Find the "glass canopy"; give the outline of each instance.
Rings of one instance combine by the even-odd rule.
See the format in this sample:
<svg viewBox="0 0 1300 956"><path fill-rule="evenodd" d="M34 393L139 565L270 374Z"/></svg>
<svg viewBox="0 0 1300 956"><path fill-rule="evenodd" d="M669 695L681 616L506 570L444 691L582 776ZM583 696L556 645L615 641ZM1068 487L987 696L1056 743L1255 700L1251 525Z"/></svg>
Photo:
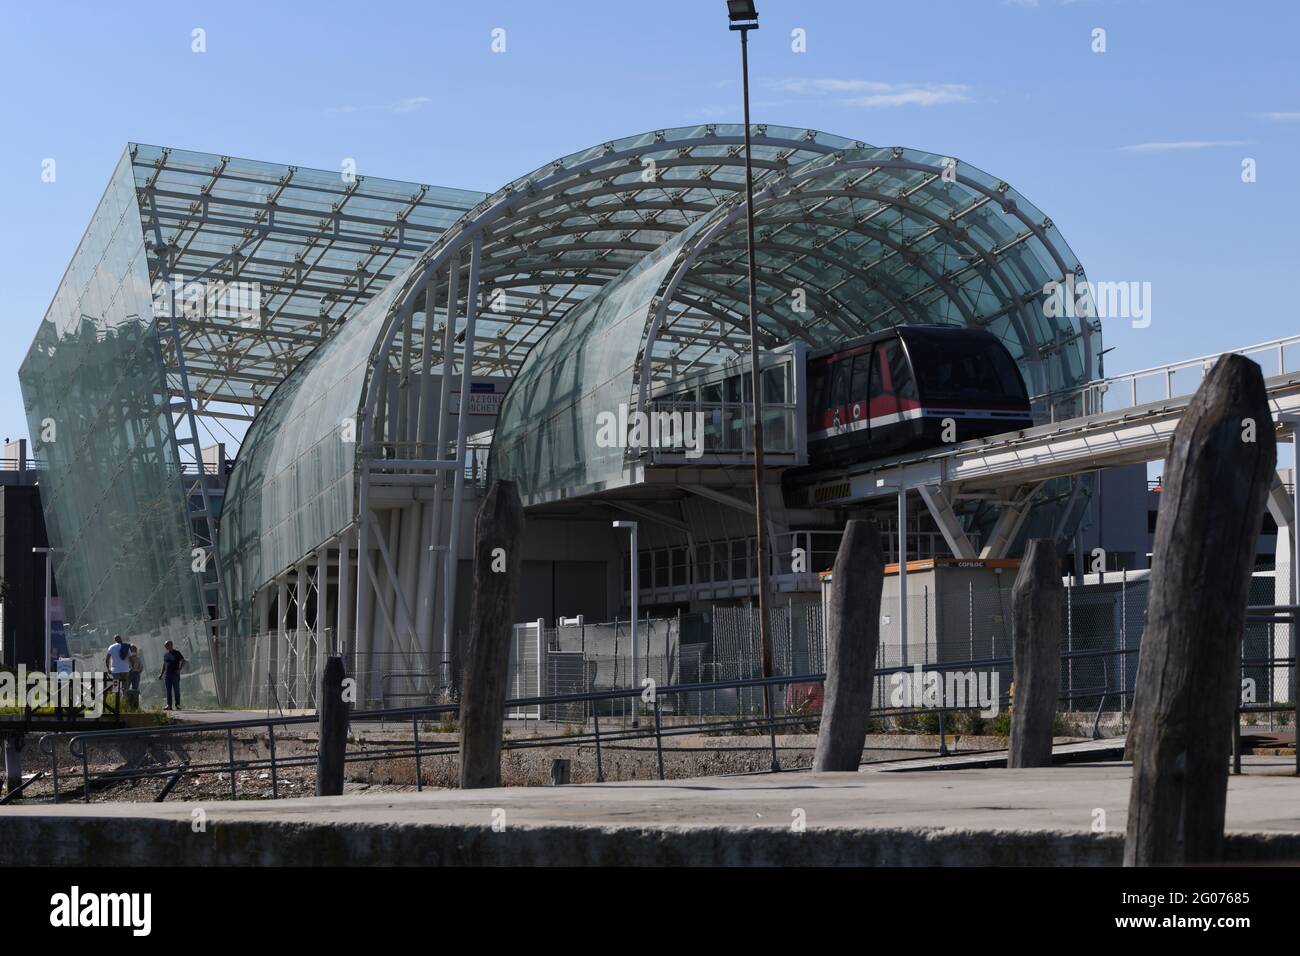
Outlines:
<svg viewBox="0 0 1300 956"><path fill-rule="evenodd" d="M596 414L645 401L652 385L747 353L743 128L710 124L649 132L597 145L547 164L490 195L145 146L128 148L22 367L22 381L33 438L53 418L60 438L35 447L48 464L46 514L61 556L55 570L73 618L83 625L152 634L169 627L201 638L207 609L191 565L189 510L179 475L195 465L175 442L175 405L186 396L209 423L252 421L230 478L219 531L236 634L247 633L253 593L358 519L361 412L375 409L372 457L409 439L410 417L387 405L407 379L412 354L439 363L447 315L478 303L471 372L513 381L497 420L491 471L518 480L525 498L535 500L600 490L628 480L624 453L595 445ZM1093 377L1101 343L1097 324L1044 313L1043 287L1083 270L1050 220L1005 182L945 156L863 143L807 129L755 125L759 325L764 349L798 341L821 346L899 323L935 322L985 328L1005 342L1034 394L1064 389ZM159 283L229 283L256 291L232 313L178 310L179 356L163 335L155 296ZM453 303L418 298L424 282L444 291L454 270L460 293ZM471 290L466 249L475 236L482 246L477 286ZM464 364L465 342L456 342L451 365ZM187 368L189 389L178 388L178 359Z"/></svg>
<svg viewBox="0 0 1300 956"><path fill-rule="evenodd" d="M904 149L837 145L801 162L772 161L772 146L760 142L755 151L762 161L756 184L755 250L760 337L767 349L798 339L819 348L901 323L940 323L985 328L1007 345L1033 395L1061 390L1091 379L1100 345L1099 327L1070 317L1052 317L1044 308L1044 286L1083 271L1051 221L1006 183L950 158ZM525 499L533 502L613 487L627 480L623 450L596 446L598 414L643 406L650 386L748 352L747 262L743 194L726 193L682 229L564 316L525 360L503 405L494 438L492 474L518 481ZM678 164L668 168L686 183L697 184L708 172ZM635 182L632 197L620 196L619 208L655 203Z"/></svg>
<svg viewBox="0 0 1300 956"><path fill-rule="evenodd" d="M239 444L244 426L301 360L357 314L447 228L484 196L474 192L133 144L123 154L19 370L39 480L72 654L92 662L119 632L141 645L155 662L164 638L177 641L204 691L213 692L208 637L212 596L193 567L196 538L187 491L199 473L198 447L176 440L188 397L198 418L203 442ZM275 486L283 502L301 501L308 537L336 512L351 516L351 458L339 450L340 460L307 470L293 487ZM287 417L291 430L320 414L337 395L325 391ZM332 506L326 494L334 480L344 485ZM176 339L163 333L175 311ZM231 520L237 536L249 524Z"/></svg>

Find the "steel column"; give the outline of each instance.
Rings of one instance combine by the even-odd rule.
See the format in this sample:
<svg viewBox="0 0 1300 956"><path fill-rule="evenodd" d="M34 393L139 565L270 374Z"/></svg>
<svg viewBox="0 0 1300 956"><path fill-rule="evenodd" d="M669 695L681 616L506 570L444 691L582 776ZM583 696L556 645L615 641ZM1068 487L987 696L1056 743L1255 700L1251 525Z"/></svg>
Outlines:
<svg viewBox="0 0 1300 956"><path fill-rule="evenodd" d="M460 407L458 412L455 460L462 464L454 473L452 505L444 577L443 624L443 643L444 659L449 660L451 656L451 641L455 623L456 581L460 527L465 474L463 467L468 416L468 397L471 392L475 334L482 238L480 233L475 233L472 243L467 292L466 315L461 376Z"/></svg>

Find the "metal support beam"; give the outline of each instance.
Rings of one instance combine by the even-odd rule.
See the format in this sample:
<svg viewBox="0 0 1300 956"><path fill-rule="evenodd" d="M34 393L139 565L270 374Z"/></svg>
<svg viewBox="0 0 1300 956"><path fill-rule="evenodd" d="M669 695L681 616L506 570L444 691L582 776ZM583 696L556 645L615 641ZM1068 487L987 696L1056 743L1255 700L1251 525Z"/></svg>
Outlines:
<svg viewBox="0 0 1300 956"><path fill-rule="evenodd" d="M455 554L443 548L440 535L444 503L445 477L443 470L435 474L433 500L429 507L428 564L423 566L418 590L420 634L430 634L432 653L439 631L443 631L441 619L435 623L433 608L437 597L440 561L444 569L448 554ZM432 453L435 458L445 455L450 431L450 394L456 327L458 323L460 255L452 259L448 267L446 304L442 346L442 370L440 375L435 446ZM450 682L448 640L444 632L438 644L442 650L441 683L445 688Z"/></svg>
<svg viewBox="0 0 1300 956"><path fill-rule="evenodd" d="M476 324L482 239L481 233L476 232L472 240L467 291L466 318L461 375L461 407L457 419L456 451L454 457L456 461L463 462L464 458L468 420L468 399L471 394L475 328ZM454 472L452 505L444 577L443 622L443 648L444 660L450 660L452 651L451 641L455 623L456 575L458 566L459 538L465 476L463 466Z"/></svg>
<svg viewBox="0 0 1300 956"><path fill-rule="evenodd" d="M1029 488L1018 489L1005 499L988 540L979 553L979 557L983 559L1005 558L1013 544L1030 510L1030 505L1043 483L1039 483Z"/></svg>
<svg viewBox="0 0 1300 956"><path fill-rule="evenodd" d="M976 557L976 551L962 527L952 506L951 500L946 490L938 484L921 485L917 490L955 557L965 559L972 559Z"/></svg>
<svg viewBox="0 0 1300 956"><path fill-rule="evenodd" d="M418 651L418 641L414 632L414 619L402 587L397 567L392 558L384 536L372 511L370 519L374 525L375 539L395 595L397 609L402 615L400 619L394 619L391 632L396 640L398 634L404 631L411 639L412 649Z"/></svg>
<svg viewBox="0 0 1300 956"><path fill-rule="evenodd" d="M903 665L908 664L908 615L906 530L907 524L907 488L899 488L897 493L898 507L898 573L900 644Z"/></svg>
<svg viewBox="0 0 1300 956"><path fill-rule="evenodd" d="M338 537L338 563L336 613L336 642L338 653L346 661L351 654L354 660L353 671L355 673L355 648L350 629L352 608L351 553L356 534L355 529L349 527Z"/></svg>
<svg viewBox="0 0 1300 956"><path fill-rule="evenodd" d="M1268 513L1276 523L1275 554L1274 604L1278 606L1295 605L1300 594L1300 549L1297 545L1300 528L1300 495L1288 490L1279 475L1275 474L1266 501ZM1295 656L1300 637L1294 624L1273 624L1271 658L1282 659ZM1300 679L1293 670L1286 667L1274 670L1272 685L1272 700L1276 703L1289 703L1293 701L1294 688L1300 687ZM1279 416L1279 422L1288 422L1294 424L1296 416ZM1295 442L1296 462L1300 466L1300 442ZM1292 480L1296 482L1300 469L1293 467ZM1293 430L1292 437L1294 443L1298 433Z"/></svg>
<svg viewBox="0 0 1300 956"><path fill-rule="evenodd" d="M751 502L712 488L695 485L683 486L683 490L742 511L750 515L755 514L755 507Z"/></svg>

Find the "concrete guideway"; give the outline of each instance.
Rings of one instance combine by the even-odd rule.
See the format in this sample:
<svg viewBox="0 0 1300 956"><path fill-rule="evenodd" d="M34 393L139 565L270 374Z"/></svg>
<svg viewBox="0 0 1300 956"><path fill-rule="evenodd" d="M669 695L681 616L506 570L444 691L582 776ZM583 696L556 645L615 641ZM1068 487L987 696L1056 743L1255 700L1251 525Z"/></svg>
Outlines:
<svg viewBox="0 0 1300 956"><path fill-rule="evenodd" d="M933 773L805 773L539 788L519 788L196 804L75 804L6 808L0 812L0 862L35 864L342 865L346 864L557 865L1113 865L1121 860L1131 772L1128 764L1108 762L1028 770L978 769ZM1300 815L1289 758L1247 758L1244 775L1228 780L1227 861L1300 863ZM1092 832L1100 818L1105 832Z"/></svg>
<svg viewBox="0 0 1300 956"><path fill-rule="evenodd" d="M1021 487L1041 481L1104 468L1155 460L1163 457L1184 409L1191 398L1190 394L1125 409L1083 417L913 455L879 461L820 480L811 492L821 507L896 495L898 488L919 489L934 486L959 489L961 493ZM1274 418L1300 413L1300 373L1289 373L1265 379ZM837 489L842 494L817 493L816 489Z"/></svg>

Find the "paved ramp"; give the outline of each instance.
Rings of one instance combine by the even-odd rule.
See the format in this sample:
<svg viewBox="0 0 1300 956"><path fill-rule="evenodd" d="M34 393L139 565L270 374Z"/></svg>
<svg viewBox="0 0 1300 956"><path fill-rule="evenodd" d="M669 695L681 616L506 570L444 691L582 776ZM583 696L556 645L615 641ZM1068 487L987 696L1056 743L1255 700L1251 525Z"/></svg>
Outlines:
<svg viewBox="0 0 1300 956"><path fill-rule="evenodd" d="M900 772L926 770L954 770L967 769L1006 768L1008 756L1007 750L957 754L874 763L865 765L860 769L865 772ZM1120 738L1055 743L1053 747L1053 765L1059 765L1120 760L1124 756L1125 738Z"/></svg>

